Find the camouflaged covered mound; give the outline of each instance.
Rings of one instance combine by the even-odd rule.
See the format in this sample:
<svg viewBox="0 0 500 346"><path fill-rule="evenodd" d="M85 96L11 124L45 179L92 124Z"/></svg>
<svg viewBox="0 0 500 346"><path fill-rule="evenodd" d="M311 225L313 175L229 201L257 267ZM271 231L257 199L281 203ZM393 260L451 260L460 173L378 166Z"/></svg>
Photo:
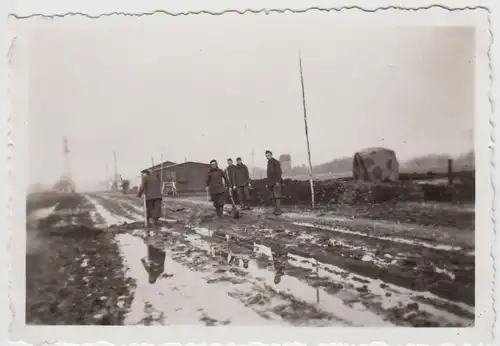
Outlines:
<svg viewBox="0 0 500 346"><path fill-rule="evenodd" d="M386 148L367 148L356 153L355 154L353 160L353 178L357 181L376 182L395 181L399 181L399 164L394 151Z"/></svg>

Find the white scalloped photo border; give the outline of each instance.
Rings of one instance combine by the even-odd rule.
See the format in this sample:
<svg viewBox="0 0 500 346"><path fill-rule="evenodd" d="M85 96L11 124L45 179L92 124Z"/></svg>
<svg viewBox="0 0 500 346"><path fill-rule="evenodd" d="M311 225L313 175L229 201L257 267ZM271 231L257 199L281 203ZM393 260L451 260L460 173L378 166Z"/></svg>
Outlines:
<svg viewBox="0 0 500 346"><path fill-rule="evenodd" d="M5 69L2 78L7 89L0 104L3 135L7 144L3 147L7 170L0 175L3 183L0 195L5 198L5 213L1 214L3 244L9 247L0 252L6 270L1 270L5 301L1 327L5 327L6 339L19 344L39 344L43 343L120 345L129 344L160 345L197 344L243 344L258 345L279 343L296 344L348 345L359 344L382 345L418 344L423 345L462 344L492 344L494 319L493 264L498 246L494 234L494 190L495 184L493 146L496 131L493 110L494 98L500 94L492 91L495 86L493 63L499 44L492 45L493 27L499 20L492 10L494 1L487 3L474 1L452 0L429 3L411 0L375 4L371 1L284 0L242 0L238 1L192 0L177 1L143 0L88 0L70 1L24 0L0 4L3 13L14 13L19 19L8 19L9 39L4 45ZM476 27L476 106L475 129L476 169L476 302L476 324L469 328L308 328L286 327L169 327L25 326L24 321L24 307L25 199L27 144L26 118L28 78L24 63L29 51L22 23L43 16L58 20L116 20L131 15L226 15L265 16L291 15L306 11L330 11L333 20L366 25L439 25L463 25Z"/></svg>

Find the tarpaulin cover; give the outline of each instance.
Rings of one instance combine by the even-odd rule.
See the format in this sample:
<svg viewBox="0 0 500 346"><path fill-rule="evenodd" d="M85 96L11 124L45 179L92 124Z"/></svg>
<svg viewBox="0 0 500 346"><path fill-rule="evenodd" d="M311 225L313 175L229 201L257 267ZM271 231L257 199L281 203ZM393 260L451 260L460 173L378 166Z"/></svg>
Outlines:
<svg viewBox="0 0 500 346"><path fill-rule="evenodd" d="M397 181L399 177L399 165L394 151L386 148L369 148L358 152L354 155L353 164L353 176L354 180L359 180L372 182L383 181Z"/></svg>

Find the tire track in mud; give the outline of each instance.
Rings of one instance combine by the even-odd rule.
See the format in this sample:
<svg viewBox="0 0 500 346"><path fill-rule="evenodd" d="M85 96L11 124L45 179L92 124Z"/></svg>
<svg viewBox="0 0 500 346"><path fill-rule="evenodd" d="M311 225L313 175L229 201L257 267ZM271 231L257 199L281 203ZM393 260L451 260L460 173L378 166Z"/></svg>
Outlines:
<svg viewBox="0 0 500 346"><path fill-rule="evenodd" d="M474 318L467 306L443 300L431 294L419 293L375 280L350 273L339 268L316 261L312 259L290 254L285 251L288 263L280 263L285 269L285 277L293 277L321 291L321 297L330 294L342 298L347 307L354 304L363 305L365 309L369 309L399 325L429 326L448 325L461 325L470 323L470 319ZM259 266L271 271L276 270L277 265L275 259L280 255L266 246L254 244L261 250L256 250L255 260ZM403 310L408 310L405 316L399 316L398 313ZM202 246L198 243L198 248L206 250L207 245ZM448 308L443 311L437 311L444 306ZM447 312L446 310L454 311L457 315ZM417 302L427 302L418 306ZM203 263L210 263L206 259ZM314 272L318 268L319 274ZM435 306L437 301L439 309Z"/></svg>
<svg viewBox="0 0 500 346"><path fill-rule="evenodd" d="M408 241L394 241L394 237L380 237L361 232L354 232L333 228L328 228L312 225L304 225L289 221L257 217L250 213L237 221L227 218L223 222L212 221L210 217L204 221L207 227L217 228L222 227L232 229L237 232L247 232L267 242L277 239L288 246L290 250L298 255L313 257L351 272L373 279L378 279L416 291L429 291L443 298L464 303L472 307L474 303L475 265L475 256L468 251L452 249L445 245L441 246L437 243L433 243L434 246L424 246L414 237L408 237ZM187 209L180 213L169 213L176 219L189 222L193 222L193 214L198 214L197 207L193 210ZM125 196L117 197L125 203L132 204L137 201ZM204 219L201 211L197 218ZM177 199L168 202L175 204Z"/></svg>
<svg viewBox="0 0 500 346"><path fill-rule="evenodd" d="M317 288L321 286L324 294L340 296L345 297L344 301L351 305L362 306L381 315L399 325L432 326L444 325L457 326L470 324L473 319L473 308L464 304L459 304L438 298L434 295L423 292L417 292L388 284L378 280L378 289L372 279L353 274L336 267L321 263L319 268L323 268L323 277L314 279L314 275L298 275L302 281ZM214 264L212 259L206 255L210 250L210 246L205 243L195 251L192 249L197 246L192 238L186 245L184 252L174 259L189 267L193 267L189 259L191 254L195 253L199 256L205 256L202 262L210 264L212 272L221 273L221 263ZM239 292L229 294L240 299L245 299L246 304L255 300L259 302L257 306L270 297L262 294L260 298L254 298L255 292L263 291L255 288L251 290L246 289L246 293ZM293 258L301 258L290 254L293 265L289 265L287 276L294 277L294 271L298 274L297 268L299 268L310 259L293 260ZM334 281L327 278L326 271L338 276ZM283 307L283 311L301 311L297 307L287 309ZM387 300L399 302L396 304L387 304ZM228 268L223 273L233 273ZM124 198L123 203L132 203ZM262 263L262 255L257 262ZM235 278L213 280L232 280ZM201 250L205 255L196 252ZM371 291L379 291L378 295ZM108 201L113 197L107 196ZM265 315L265 311L260 312Z"/></svg>
<svg viewBox="0 0 500 346"><path fill-rule="evenodd" d="M195 281L196 285L181 282L173 287L163 287L168 293L159 291L151 293L152 286L145 285L144 270L136 267L139 260L140 248L145 248L137 232L141 235L141 230L136 230L135 235L121 234L117 236L131 270L136 279L141 282L134 293L139 296L135 300L136 306L129 319L129 323L140 323L144 321L151 323L168 324L170 319L175 318L176 314L181 316L181 323L184 310L197 306L196 312L190 311L192 315L187 322L192 323L197 320L207 325L228 324L266 324L284 321L290 323L304 325L315 325L315 320L320 320L320 325L351 325L352 322L343 321L335 317L332 312L328 313L321 312L316 308L291 296L277 300L283 293L273 292L273 301L277 310L273 317L272 309L255 309L248 306L247 300L254 292L253 288L255 284L250 285L246 282L248 287L234 292L231 286L224 285L224 280L216 280L205 277L205 271L193 268L193 263L186 260L193 257L185 256L196 249L188 242L184 242L181 246L191 245L188 249L188 253L175 251L179 249L170 244L168 251L170 262L167 258L167 270L175 268L177 281L190 277ZM158 300L162 295L175 296L175 291L191 292L191 299L180 305L178 311L157 311L162 302ZM209 306L202 307L214 299L221 301L217 305L227 311L218 311ZM203 302L198 301L200 296L207 296L207 293L211 297ZM261 287L260 291L269 293L270 289ZM151 314L139 318L144 312ZM300 314L299 306L305 307ZM126 249L134 247L133 252ZM167 237L171 240L179 238ZM304 315L305 311L309 311L308 315ZM291 316L290 312L294 312L295 316ZM221 268L217 264L217 271ZM220 292L224 293L222 298ZM300 315L302 320L298 321ZM156 300L154 304L151 300ZM171 308L171 303L167 308Z"/></svg>
<svg viewBox="0 0 500 346"><path fill-rule="evenodd" d="M55 206L41 214L40 209L32 208L30 215L37 214L38 220L34 223L27 222L27 249L32 249L26 253L26 324L61 325L118 325L122 323L125 308L128 304L126 294L128 283L121 270L117 247L114 243L111 234L106 234L95 228L95 222L103 222L89 203L81 194L56 194L52 193L31 202L31 205L45 205L52 201L56 201Z"/></svg>

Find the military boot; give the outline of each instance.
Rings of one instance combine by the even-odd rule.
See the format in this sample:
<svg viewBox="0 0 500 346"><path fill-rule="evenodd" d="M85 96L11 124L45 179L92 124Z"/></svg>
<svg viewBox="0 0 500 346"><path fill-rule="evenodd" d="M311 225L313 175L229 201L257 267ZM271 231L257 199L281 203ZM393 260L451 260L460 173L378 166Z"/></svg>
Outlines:
<svg viewBox="0 0 500 346"><path fill-rule="evenodd" d="M216 210L217 217L222 218L223 216L223 208L221 207L217 207Z"/></svg>
<svg viewBox="0 0 500 346"><path fill-rule="evenodd" d="M281 215L281 203L280 199L275 199L275 208L274 215Z"/></svg>

